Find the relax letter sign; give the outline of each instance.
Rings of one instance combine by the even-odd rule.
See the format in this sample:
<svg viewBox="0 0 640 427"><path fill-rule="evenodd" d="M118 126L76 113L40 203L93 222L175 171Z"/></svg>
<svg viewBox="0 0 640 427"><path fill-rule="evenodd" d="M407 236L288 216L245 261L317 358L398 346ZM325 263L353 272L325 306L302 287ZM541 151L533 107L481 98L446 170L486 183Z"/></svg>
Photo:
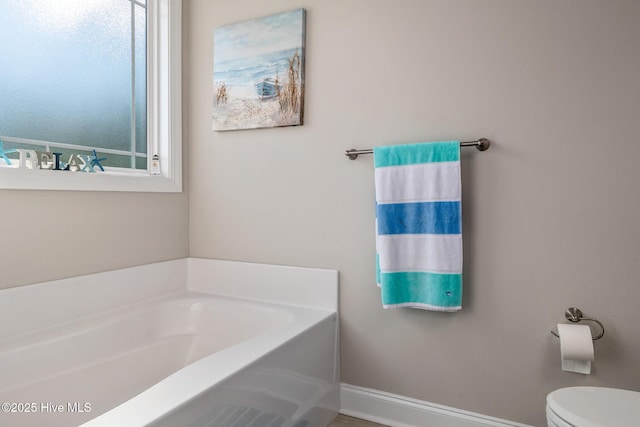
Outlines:
<svg viewBox="0 0 640 427"><path fill-rule="evenodd" d="M107 158L98 158L95 149L92 155L70 154L68 158L63 163L62 153L39 151L23 149L14 150L19 153L19 158L18 167L29 169L43 169L88 172L96 172L96 167L101 171L105 171L100 162Z"/></svg>

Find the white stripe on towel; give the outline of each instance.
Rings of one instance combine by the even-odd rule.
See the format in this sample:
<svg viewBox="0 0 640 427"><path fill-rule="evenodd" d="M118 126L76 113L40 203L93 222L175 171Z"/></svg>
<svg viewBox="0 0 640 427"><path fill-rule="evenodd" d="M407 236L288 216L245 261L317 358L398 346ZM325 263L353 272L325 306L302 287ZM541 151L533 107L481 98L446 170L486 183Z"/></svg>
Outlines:
<svg viewBox="0 0 640 427"><path fill-rule="evenodd" d="M461 310L462 306L448 306L444 307L440 306L435 306L430 304L422 303L410 302L405 303L393 304L383 304L383 308L387 309L388 308L395 308L402 307L415 308L434 311L445 312L453 312Z"/></svg>
<svg viewBox="0 0 640 427"><path fill-rule="evenodd" d="M377 235L377 250L380 256L380 271L385 272L412 271L421 271L437 273L462 273L462 238L461 234L445 235L421 234L400 234L396 235Z"/></svg>
<svg viewBox="0 0 640 427"><path fill-rule="evenodd" d="M429 201L461 200L460 167L460 162L438 162L399 166L385 167L375 169L376 195L376 200L378 204ZM443 181L450 185L442 185Z"/></svg>

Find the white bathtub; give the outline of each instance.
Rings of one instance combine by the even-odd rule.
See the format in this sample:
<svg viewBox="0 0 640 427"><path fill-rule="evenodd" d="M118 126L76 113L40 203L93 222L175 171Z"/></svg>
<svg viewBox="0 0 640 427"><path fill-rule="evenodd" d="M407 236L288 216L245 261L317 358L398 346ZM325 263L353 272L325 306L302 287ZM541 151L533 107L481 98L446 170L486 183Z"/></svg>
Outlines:
<svg viewBox="0 0 640 427"><path fill-rule="evenodd" d="M322 427L334 416L339 408L337 344L337 273L333 271L195 259L185 259L0 291L0 426L151 426Z"/></svg>

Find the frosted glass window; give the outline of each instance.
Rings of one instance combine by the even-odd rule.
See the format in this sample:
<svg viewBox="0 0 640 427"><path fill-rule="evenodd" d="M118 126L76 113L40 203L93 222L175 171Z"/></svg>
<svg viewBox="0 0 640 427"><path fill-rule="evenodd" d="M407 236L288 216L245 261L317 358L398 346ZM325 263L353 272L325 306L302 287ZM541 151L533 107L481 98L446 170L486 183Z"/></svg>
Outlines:
<svg viewBox="0 0 640 427"><path fill-rule="evenodd" d="M5 149L20 148L67 153L91 154L91 150L96 149L99 157L108 159L101 163L107 167L147 169L147 137L146 0L0 0L0 135ZM17 159L17 153L8 156Z"/></svg>

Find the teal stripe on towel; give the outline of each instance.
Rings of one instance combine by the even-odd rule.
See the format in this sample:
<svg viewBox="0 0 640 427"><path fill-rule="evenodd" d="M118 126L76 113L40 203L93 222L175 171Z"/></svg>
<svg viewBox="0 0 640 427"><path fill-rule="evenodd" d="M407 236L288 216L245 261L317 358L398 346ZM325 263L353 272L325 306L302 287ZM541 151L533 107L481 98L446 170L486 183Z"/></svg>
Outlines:
<svg viewBox="0 0 640 427"><path fill-rule="evenodd" d="M446 141L444 142L439 142L398 145L374 147L374 164L375 168L393 166L440 162L459 161L460 157L459 141ZM413 148L407 149L408 145Z"/></svg>
<svg viewBox="0 0 640 427"><path fill-rule="evenodd" d="M395 305L399 304L408 305L412 303L423 304L447 311L448 308L457 309L462 305L462 274L445 274L421 272L394 272L392 273L381 273L382 305Z"/></svg>

